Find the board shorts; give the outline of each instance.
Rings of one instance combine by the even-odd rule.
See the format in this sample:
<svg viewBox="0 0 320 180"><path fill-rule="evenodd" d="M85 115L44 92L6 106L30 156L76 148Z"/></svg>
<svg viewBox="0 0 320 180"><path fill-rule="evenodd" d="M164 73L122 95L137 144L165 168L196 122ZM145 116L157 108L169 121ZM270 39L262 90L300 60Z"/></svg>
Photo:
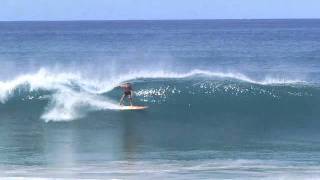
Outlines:
<svg viewBox="0 0 320 180"><path fill-rule="evenodd" d="M131 96L131 91L125 91L124 94L126 96Z"/></svg>

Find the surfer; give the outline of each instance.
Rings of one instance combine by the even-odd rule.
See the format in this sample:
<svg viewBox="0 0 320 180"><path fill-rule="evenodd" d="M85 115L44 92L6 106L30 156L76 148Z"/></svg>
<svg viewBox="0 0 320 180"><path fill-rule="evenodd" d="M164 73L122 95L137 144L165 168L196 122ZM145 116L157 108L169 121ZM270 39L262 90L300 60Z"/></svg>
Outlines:
<svg viewBox="0 0 320 180"><path fill-rule="evenodd" d="M131 106L133 105L132 102L133 89L131 84L129 83L125 83L119 86L119 87L123 89L124 94L122 96L120 100L120 105L123 105L124 98L127 97L129 101Z"/></svg>

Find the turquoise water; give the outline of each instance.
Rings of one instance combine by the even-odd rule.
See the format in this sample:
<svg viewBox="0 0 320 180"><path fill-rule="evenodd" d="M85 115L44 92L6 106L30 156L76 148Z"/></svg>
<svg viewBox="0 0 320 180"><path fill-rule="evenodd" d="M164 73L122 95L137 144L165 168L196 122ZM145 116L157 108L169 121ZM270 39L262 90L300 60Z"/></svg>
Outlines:
<svg viewBox="0 0 320 180"><path fill-rule="evenodd" d="M0 105L0 179L34 178L45 179L307 179L320 179L319 119L320 115L320 49L320 20L208 20L204 21L90 21L68 22L0 22ZM118 102L122 92L117 86L123 82L132 82L135 93L134 104L150 106L146 111L121 111Z"/></svg>

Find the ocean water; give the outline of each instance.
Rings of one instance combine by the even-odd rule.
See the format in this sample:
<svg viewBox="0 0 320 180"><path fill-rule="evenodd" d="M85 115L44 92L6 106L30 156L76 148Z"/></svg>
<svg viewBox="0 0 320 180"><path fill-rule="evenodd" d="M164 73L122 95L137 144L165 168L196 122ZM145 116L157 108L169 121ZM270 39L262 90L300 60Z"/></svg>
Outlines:
<svg viewBox="0 0 320 180"><path fill-rule="evenodd" d="M83 21L51 22L0 22L0 179L291 179L320 179L320 20L307 20L208 20L186 21ZM123 82L132 82L134 90L134 104L149 106L146 111L120 111L119 100L123 92L117 86Z"/></svg>

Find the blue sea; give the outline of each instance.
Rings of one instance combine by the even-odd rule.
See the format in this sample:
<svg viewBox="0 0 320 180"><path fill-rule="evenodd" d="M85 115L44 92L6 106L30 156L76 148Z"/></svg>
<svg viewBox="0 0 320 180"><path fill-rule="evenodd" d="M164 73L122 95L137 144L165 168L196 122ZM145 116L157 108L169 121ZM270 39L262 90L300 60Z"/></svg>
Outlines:
<svg viewBox="0 0 320 180"><path fill-rule="evenodd" d="M320 20L314 19L284 20L200 20L168 21L100 21L0 22L0 179L50 179L68 180L75 179L191 179L320 179ZM132 83L134 91L134 104L150 107L141 111L123 111L118 103L123 91L117 86L124 82Z"/></svg>

